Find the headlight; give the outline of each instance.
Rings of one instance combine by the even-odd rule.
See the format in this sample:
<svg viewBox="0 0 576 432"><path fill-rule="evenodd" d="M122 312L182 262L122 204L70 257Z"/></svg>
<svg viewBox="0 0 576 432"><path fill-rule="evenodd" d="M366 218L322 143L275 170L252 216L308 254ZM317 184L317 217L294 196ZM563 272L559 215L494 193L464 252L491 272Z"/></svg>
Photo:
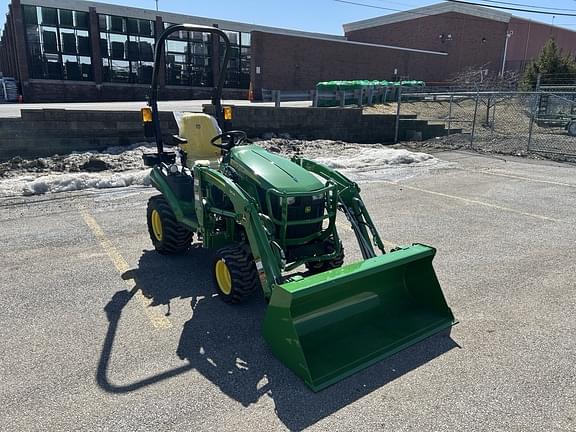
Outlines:
<svg viewBox="0 0 576 432"><path fill-rule="evenodd" d="M296 198L294 197L287 197L287 203L288 205L292 205L295 204L296 200Z"/></svg>
<svg viewBox="0 0 576 432"><path fill-rule="evenodd" d="M312 196L312 200L316 201L318 200L322 200L326 197L325 196L324 194L317 194L319 195L314 195Z"/></svg>

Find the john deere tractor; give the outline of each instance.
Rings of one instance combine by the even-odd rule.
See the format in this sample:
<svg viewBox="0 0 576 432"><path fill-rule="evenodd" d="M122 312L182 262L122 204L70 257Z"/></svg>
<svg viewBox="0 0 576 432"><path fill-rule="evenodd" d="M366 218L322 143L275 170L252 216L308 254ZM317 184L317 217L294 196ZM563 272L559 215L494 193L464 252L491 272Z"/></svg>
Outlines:
<svg viewBox="0 0 576 432"><path fill-rule="evenodd" d="M263 335L274 354L316 391L324 388L383 358L451 326L456 321L443 295L432 266L435 248L418 244L386 252L381 239L360 196L360 187L341 174L319 163L299 157L289 160L248 142L244 132L226 128L233 115L232 107L222 107L221 97L230 50L230 43L225 33L216 28L184 24L168 27L157 41L152 85L148 105L142 112L146 133L156 139L157 152L143 156L150 167L152 184L161 193L149 200L147 213L148 229L155 248L160 254L184 254L194 239L214 254L212 269L215 290L224 302L238 304L260 291L269 302L263 325ZM221 38L225 48L219 81L214 89L211 105L202 113L186 113L180 118L177 152L165 152L158 112L158 74L164 42L169 35L177 31L206 32ZM336 221L339 212L346 218L355 234L363 260L344 266L344 249L338 233Z"/></svg>

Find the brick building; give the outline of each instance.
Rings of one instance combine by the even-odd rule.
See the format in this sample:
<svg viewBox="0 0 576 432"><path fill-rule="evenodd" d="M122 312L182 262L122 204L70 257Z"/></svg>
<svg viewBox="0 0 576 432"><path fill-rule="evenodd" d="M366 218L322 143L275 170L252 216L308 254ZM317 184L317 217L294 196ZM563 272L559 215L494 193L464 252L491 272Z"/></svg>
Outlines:
<svg viewBox="0 0 576 432"><path fill-rule="evenodd" d="M226 81L225 98L246 98L251 81L257 96L263 89L311 89L319 80L338 79L388 79L393 76L395 63L414 65L416 77L423 64L441 62L446 53L348 41L345 37L297 31L126 7L80 0L12 0L0 44L0 71L6 76L17 77L26 102L143 100L147 94L152 70L152 57L155 38L170 23L187 23L216 26L226 31L233 45L233 53ZM163 99L196 99L209 97L212 84L217 80L222 51L220 43L206 34L183 32L167 42L165 50L166 67L160 72Z"/></svg>
<svg viewBox="0 0 576 432"><path fill-rule="evenodd" d="M529 21L486 8L450 3L444 3L344 25L345 36L312 33L127 7L81 0L11 0L0 44L0 72L18 79L25 102L145 100L152 72L152 58L155 39L165 27L175 22L216 26L226 31L233 45L233 52L225 87L225 98L246 98L251 83L257 98L263 89L282 90L310 90L318 81L333 80L410 78L442 82L465 68L483 67L495 72L501 68L507 39L506 67L517 70L535 56L550 36L555 37L561 47L572 51L576 46L576 32ZM161 97L165 99L200 99L209 97L211 85L218 79L222 50L220 42L207 34L182 32L169 40L165 47L165 67L160 71Z"/></svg>
<svg viewBox="0 0 576 432"><path fill-rule="evenodd" d="M517 17L511 14L483 7L447 2L443 2L429 6L343 25L346 39L377 44L386 44L444 52L448 54L444 62L428 65L424 79L428 81L442 81L460 71L476 68L486 70L491 73L499 73L503 70L522 71L526 64L536 57L546 42L552 37L566 53L576 53L576 32L567 29ZM413 75L413 69L401 66L399 73L403 75Z"/></svg>

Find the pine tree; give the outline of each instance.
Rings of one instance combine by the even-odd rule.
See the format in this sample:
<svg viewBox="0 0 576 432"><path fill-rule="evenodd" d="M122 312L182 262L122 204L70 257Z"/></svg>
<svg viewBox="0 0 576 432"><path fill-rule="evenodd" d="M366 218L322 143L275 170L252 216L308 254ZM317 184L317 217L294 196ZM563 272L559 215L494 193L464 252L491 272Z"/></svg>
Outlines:
<svg viewBox="0 0 576 432"><path fill-rule="evenodd" d="M527 67L520 85L521 89L529 91L535 89L538 75L541 74L541 84L572 84L576 85L576 59L570 54L564 55L562 51L557 45L552 37L544 46L539 55L539 57L532 61Z"/></svg>

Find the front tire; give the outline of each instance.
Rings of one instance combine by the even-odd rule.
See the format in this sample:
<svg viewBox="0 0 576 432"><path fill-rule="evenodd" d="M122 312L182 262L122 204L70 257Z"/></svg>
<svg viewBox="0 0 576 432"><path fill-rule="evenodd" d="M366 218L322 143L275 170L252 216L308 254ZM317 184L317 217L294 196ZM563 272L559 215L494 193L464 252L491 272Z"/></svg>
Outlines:
<svg viewBox="0 0 576 432"><path fill-rule="evenodd" d="M576 120L572 120L568 125L567 128L568 134L573 137L576 137Z"/></svg>
<svg viewBox="0 0 576 432"><path fill-rule="evenodd" d="M149 199L147 210L147 217L148 229L151 240L157 252L168 255L182 254L188 250L192 242L193 234L190 230L178 223L176 218L166 200L161 196L155 196Z"/></svg>
<svg viewBox="0 0 576 432"><path fill-rule="evenodd" d="M237 304L242 302L253 295L260 287L259 276L251 253L247 251L247 247L240 245L231 245L220 249L216 251L213 263L213 275L214 283L221 299L225 302L231 304Z"/></svg>

